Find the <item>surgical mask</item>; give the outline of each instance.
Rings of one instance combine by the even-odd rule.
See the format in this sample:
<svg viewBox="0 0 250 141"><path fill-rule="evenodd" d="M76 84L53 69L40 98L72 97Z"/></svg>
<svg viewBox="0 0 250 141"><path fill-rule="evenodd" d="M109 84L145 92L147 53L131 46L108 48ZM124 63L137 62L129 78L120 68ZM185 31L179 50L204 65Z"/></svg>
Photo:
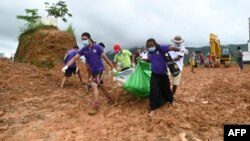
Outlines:
<svg viewBox="0 0 250 141"><path fill-rule="evenodd" d="M180 43L176 43L176 46L179 47L180 47Z"/></svg>
<svg viewBox="0 0 250 141"><path fill-rule="evenodd" d="M89 41L87 40L82 40L82 43L84 47L89 45Z"/></svg>
<svg viewBox="0 0 250 141"><path fill-rule="evenodd" d="M148 48L148 51L153 52L155 51L156 47L152 47Z"/></svg>

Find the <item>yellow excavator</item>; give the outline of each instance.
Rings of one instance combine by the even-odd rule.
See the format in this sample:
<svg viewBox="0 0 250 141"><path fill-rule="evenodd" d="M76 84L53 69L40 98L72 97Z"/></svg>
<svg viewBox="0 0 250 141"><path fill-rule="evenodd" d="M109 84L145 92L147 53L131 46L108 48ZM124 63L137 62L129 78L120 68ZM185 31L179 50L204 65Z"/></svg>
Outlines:
<svg viewBox="0 0 250 141"><path fill-rule="evenodd" d="M231 63L231 55L230 48L228 47L221 47L220 44L220 39L219 41L218 36L212 33L210 35L210 54L212 55L212 59L214 64L214 67L220 67L220 64L224 64L225 67L230 67ZM205 62L205 67L209 66L208 65L208 61Z"/></svg>

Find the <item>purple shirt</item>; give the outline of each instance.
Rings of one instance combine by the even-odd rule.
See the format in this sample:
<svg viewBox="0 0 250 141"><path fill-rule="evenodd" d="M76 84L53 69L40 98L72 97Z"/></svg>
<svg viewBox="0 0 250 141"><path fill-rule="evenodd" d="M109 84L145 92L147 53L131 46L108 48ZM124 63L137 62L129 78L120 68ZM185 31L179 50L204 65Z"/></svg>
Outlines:
<svg viewBox="0 0 250 141"><path fill-rule="evenodd" d="M104 70L104 66L102 62L101 55L104 51L103 52L103 47L102 47L99 45L95 43L93 43L91 48L85 47L81 48L78 52L78 53L81 57L83 54L85 58L87 63L88 64L90 68L92 73L99 71L103 71Z"/></svg>
<svg viewBox="0 0 250 141"><path fill-rule="evenodd" d="M64 65L65 65L77 54L78 50L73 49L68 51L67 51L64 61ZM71 68L76 67L76 62L75 62L69 67L73 67Z"/></svg>
<svg viewBox="0 0 250 141"><path fill-rule="evenodd" d="M158 74L162 74L167 73L167 67L166 62L163 57L161 53L160 53L158 49L157 49L153 52L148 52L148 56L149 60L151 63L151 68L152 72ZM163 53L164 54L169 51L169 49L170 45L161 45L158 47L160 47Z"/></svg>

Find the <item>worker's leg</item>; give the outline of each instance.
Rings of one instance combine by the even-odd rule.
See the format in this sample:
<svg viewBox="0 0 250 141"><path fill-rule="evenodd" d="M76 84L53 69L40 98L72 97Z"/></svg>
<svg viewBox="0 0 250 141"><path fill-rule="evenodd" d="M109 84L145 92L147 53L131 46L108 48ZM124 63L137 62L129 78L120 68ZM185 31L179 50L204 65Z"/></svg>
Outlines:
<svg viewBox="0 0 250 141"><path fill-rule="evenodd" d="M174 77L173 78L173 86L172 91L173 95L175 95L177 88L178 85L180 84L181 78L182 73L180 73L180 74Z"/></svg>
<svg viewBox="0 0 250 141"><path fill-rule="evenodd" d="M67 77L65 75L62 80L61 86L59 87L63 88L65 81Z"/></svg>
<svg viewBox="0 0 250 141"><path fill-rule="evenodd" d="M79 69L77 73L81 83L83 84L82 76L81 75L80 71Z"/></svg>
<svg viewBox="0 0 250 141"><path fill-rule="evenodd" d="M243 69L243 62L242 58L239 58L239 61L240 71L244 70Z"/></svg>
<svg viewBox="0 0 250 141"><path fill-rule="evenodd" d="M100 105L99 102L99 92L97 86L98 85L94 82L92 82L92 86L94 97L94 103L92 108L89 112L90 115L93 115L97 113Z"/></svg>
<svg viewBox="0 0 250 141"><path fill-rule="evenodd" d="M65 70L64 76L61 84L61 88L63 88L65 82L67 77L71 77L71 76L73 72L71 68L67 68L69 69Z"/></svg>
<svg viewBox="0 0 250 141"><path fill-rule="evenodd" d="M177 89L177 85L173 85L172 92L174 96L175 94Z"/></svg>
<svg viewBox="0 0 250 141"><path fill-rule="evenodd" d="M94 103L99 102L99 93L97 85L95 82L91 82L93 83L91 85L93 90L94 96L94 102L96 102Z"/></svg>

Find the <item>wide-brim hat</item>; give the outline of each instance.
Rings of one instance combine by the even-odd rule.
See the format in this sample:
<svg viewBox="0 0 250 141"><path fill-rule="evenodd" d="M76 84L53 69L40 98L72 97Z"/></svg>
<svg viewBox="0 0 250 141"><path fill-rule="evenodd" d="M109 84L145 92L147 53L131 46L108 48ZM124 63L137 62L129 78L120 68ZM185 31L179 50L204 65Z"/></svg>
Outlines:
<svg viewBox="0 0 250 141"><path fill-rule="evenodd" d="M177 43L183 43L184 41L181 37L180 35L176 35L173 39L171 39L172 42Z"/></svg>

